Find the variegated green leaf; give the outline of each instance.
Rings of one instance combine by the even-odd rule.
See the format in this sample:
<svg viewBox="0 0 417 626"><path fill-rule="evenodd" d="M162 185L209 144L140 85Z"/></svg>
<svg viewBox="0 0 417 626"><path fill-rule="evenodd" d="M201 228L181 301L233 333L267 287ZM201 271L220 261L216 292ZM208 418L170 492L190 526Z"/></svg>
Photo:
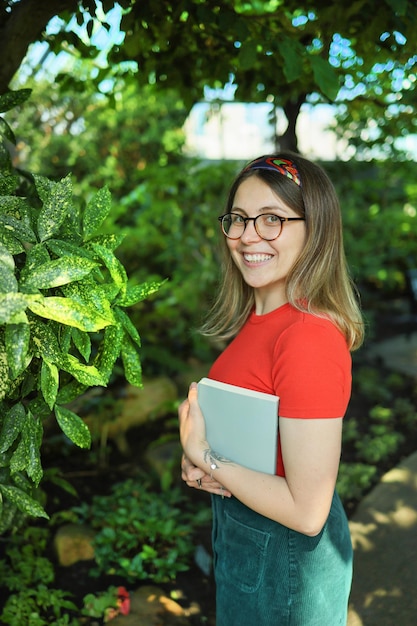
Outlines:
<svg viewBox="0 0 417 626"><path fill-rule="evenodd" d="M102 188L95 195L88 203L85 210L83 220L83 234L85 239L89 239L99 228L107 216L111 208L111 195L107 187Z"/></svg>
<svg viewBox="0 0 417 626"><path fill-rule="evenodd" d="M127 284L127 277L125 269L120 262L110 250L98 244L93 244L92 247L95 252L99 258L103 261L109 272L114 282L119 288L124 288Z"/></svg>
<svg viewBox="0 0 417 626"><path fill-rule="evenodd" d="M112 251L119 247L124 239L125 238L125 234L116 234L112 233L112 234L99 235L90 239L86 244L86 249L92 249L92 244L98 244Z"/></svg>
<svg viewBox="0 0 417 626"><path fill-rule="evenodd" d="M21 90L9 91L0 95L0 112L2 113L7 111L23 103L29 98L32 91L31 89L19 89Z"/></svg>
<svg viewBox="0 0 417 626"><path fill-rule="evenodd" d="M5 397L9 390L10 384L9 372L9 368L6 353L5 344L3 339L0 335L0 402Z"/></svg>
<svg viewBox="0 0 417 626"><path fill-rule="evenodd" d="M11 128L4 118L0 116L0 136L1 136L6 139L11 143L15 145L16 145L16 141L15 136Z"/></svg>
<svg viewBox="0 0 417 626"><path fill-rule="evenodd" d="M19 241L10 233L3 229L0 232L0 243L8 250L10 254L15 255L24 252L24 248L20 241Z"/></svg>
<svg viewBox="0 0 417 626"><path fill-rule="evenodd" d="M98 264L83 257L76 257L72 256L70 257L60 258L34 268L25 281L24 286L27 289L46 289L61 286L76 281L80 280L90 273Z"/></svg>
<svg viewBox="0 0 417 626"><path fill-rule="evenodd" d="M51 259L47 249L44 244L38 244L34 246L27 251L26 259L25 268L28 272L32 272L38 267L48 263Z"/></svg>
<svg viewBox="0 0 417 626"><path fill-rule="evenodd" d="M49 517L37 501L32 498L26 493L19 488L8 485L4 485L0 484L0 491L4 497L8 498L17 508L27 515L49 519Z"/></svg>
<svg viewBox="0 0 417 626"><path fill-rule="evenodd" d="M89 429L79 416L64 407L56 405L55 408L55 415L58 423L61 429L68 438L76 445L82 448L89 448L91 444L91 435Z"/></svg>
<svg viewBox="0 0 417 626"><path fill-rule="evenodd" d="M116 319L121 325L126 332L135 343L140 347L141 343L140 336L136 328L131 321L129 317L123 310L118 307L114 307L114 314Z"/></svg>
<svg viewBox="0 0 417 626"><path fill-rule="evenodd" d="M31 227L31 217L30 219L31 209L26 199L22 197L14 195L3 195L1 200L0 209L0 214L3 216L8 216L13 217L18 221L33 234Z"/></svg>
<svg viewBox="0 0 417 626"><path fill-rule="evenodd" d="M49 325L36 318L32 318L30 323L31 331L31 349L38 358L42 357L44 359L59 366L61 364L63 356L63 352L60 347L57 337Z"/></svg>
<svg viewBox="0 0 417 626"><path fill-rule="evenodd" d="M19 402L11 407L11 409L5 414L0 435L0 455L6 452L14 442L22 429L26 419L26 413L23 405Z"/></svg>
<svg viewBox="0 0 417 626"><path fill-rule="evenodd" d="M96 356L94 362L97 368L105 379L108 382L112 373L115 362L120 355L122 339L124 334L123 328L119 325L107 327L104 331L104 334Z"/></svg>
<svg viewBox="0 0 417 626"><path fill-rule="evenodd" d="M10 470L12 474L23 471L25 471L35 484L38 485L42 477L43 473L40 460L40 447L43 433L41 424L39 418L35 417L30 411L26 414L26 418L22 428L20 441L11 458L10 465Z"/></svg>
<svg viewBox="0 0 417 626"><path fill-rule="evenodd" d="M15 292L5 293L0 293L0 324L9 323L16 314L20 312L25 310L28 305L28 300L26 295L21 293Z"/></svg>
<svg viewBox="0 0 417 626"><path fill-rule="evenodd" d="M69 256L73 256L84 257L88 259L93 260L94 255L92 251L90 251L85 248L75 244L63 240L57 239L51 239L46 242L47 247L56 255L59 257Z"/></svg>
<svg viewBox="0 0 417 626"><path fill-rule="evenodd" d="M14 174L7 174L4 172L0 172L0 195L6 196L14 192L17 187L19 183L19 177Z"/></svg>
<svg viewBox="0 0 417 626"><path fill-rule="evenodd" d="M6 231L17 239L21 242L27 242L32 243L36 242L36 237L31 228L24 224L21 220L17 219L14 216L2 214L4 215L0 215L0 229Z"/></svg>
<svg viewBox="0 0 417 626"><path fill-rule="evenodd" d="M164 280L162 281L152 281L144 283L143 284L131 287L127 287L126 291L117 298L117 304L124 307L128 307L138 303L159 290L162 285L167 281Z"/></svg>
<svg viewBox="0 0 417 626"><path fill-rule="evenodd" d="M15 268L15 264L14 259L12 255L7 249L6 247L0 244L0 264L9 270L13 272L14 272Z"/></svg>
<svg viewBox="0 0 417 626"><path fill-rule="evenodd" d="M71 402L75 399L82 395L87 389L89 385L82 385L78 380L73 380L67 384L58 391L57 400L55 401L59 404L67 404Z"/></svg>
<svg viewBox="0 0 417 626"><path fill-rule="evenodd" d="M84 385L93 386L97 385L106 387L107 381L95 366L90 365L86 365L82 363L72 355L69 354L64 357L61 368L69 373L77 380Z"/></svg>
<svg viewBox="0 0 417 626"><path fill-rule="evenodd" d="M25 282L27 278L29 278L32 272L38 267L49 262L50 258L49 254L47 250L43 244L39 244L34 246L27 251L26 258L26 262L24 267L21 273L21 283Z"/></svg>
<svg viewBox="0 0 417 626"><path fill-rule="evenodd" d="M72 328L72 339L75 346L81 355L87 363L89 361L91 353L91 340L89 335L85 332L81 331L76 328Z"/></svg>
<svg viewBox="0 0 417 626"><path fill-rule="evenodd" d="M124 370L127 381L134 386L141 387L143 386L142 379L142 369L139 354L137 349L125 335L122 345L121 353Z"/></svg>
<svg viewBox="0 0 417 626"><path fill-rule="evenodd" d="M109 315L105 317L94 310L89 309L70 298L58 297L46 297L39 301L34 299L28 302L28 308L34 313L42 317L75 327L88 332L95 332L109 325L114 324L114 317Z"/></svg>
<svg viewBox="0 0 417 626"><path fill-rule="evenodd" d="M110 304L118 292L118 287L113 284L98 285L88 277L81 282L72 283L62 287L62 291L65 296L79 303L82 307L86 307L94 311L105 318L113 319L113 312Z"/></svg>
<svg viewBox="0 0 417 626"><path fill-rule="evenodd" d="M38 176L34 176L36 188L40 197L43 202L43 206L38 217L37 223L39 239L42 242L52 237L58 232L70 209L72 200L72 183L69 175L57 183L50 181L45 182L44 178Z"/></svg>
<svg viewBox="0 0 417 626"><path fill-rule="evenodd" d="M70 349L71 343L72 333L73 327L63 325L60 329L59 336L59 344L60 348L63 353L68 353Z"/></svg>
<svg viewBox="0 0 417 626"><path fill-rule="evenodd" d="M15 324L7 324L5 330L5 338L6 352L9 365L13 378L16 378L27 366L28 354L30 335L30 326L26 317L26 322Z"/></svg>
<svg viewBox="0 0 417 626"><path fill-rule="evenodd" d="M10 269L6 266L0 261L0 293L6 294L10 292L18 292L18 284L13 270Z"/></svg>
<svg viewBox="0 0 417 626"><path fill-rule="evenodd" d="M27 443L23 435L23 431L25 427L25 424L23 424L20 439L16 448L14 451L10 461L10 470L11 474L16 474L16 473L25 471L29 452L27 448Z"/></svg>
<svg viewBox="0 0 417 626"><path fill-rule="evenodd" d="M59 375L57 366L53 363L43 359L41 369L41 390L43 396L51 411L56 401L59 384Z"/></svg>

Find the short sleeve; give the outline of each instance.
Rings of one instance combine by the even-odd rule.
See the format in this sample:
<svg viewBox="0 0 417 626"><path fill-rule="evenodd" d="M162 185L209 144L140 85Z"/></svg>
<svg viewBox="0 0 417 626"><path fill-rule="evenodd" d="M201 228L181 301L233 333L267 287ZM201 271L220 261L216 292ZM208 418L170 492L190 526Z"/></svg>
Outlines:
<svg viewBox="0 0 417 626"><path fill-rule="evenodd" d="M332 322L309 315L291 326L280 335L274 350L273 378L275 391L280 398L280 415L290 418L335 418L344 416L349 401L351 390L351 358L344 337Z"/></svg>

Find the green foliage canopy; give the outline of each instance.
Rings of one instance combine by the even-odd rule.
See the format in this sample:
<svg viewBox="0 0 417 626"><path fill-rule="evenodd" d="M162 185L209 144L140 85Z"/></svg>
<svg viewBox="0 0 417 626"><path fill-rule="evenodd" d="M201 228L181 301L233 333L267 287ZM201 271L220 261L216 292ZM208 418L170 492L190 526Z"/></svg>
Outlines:
<svg viewBox="0 0 417 626"><path fill-rule="evenodd" d="M57 54L64 48L75 56L93 59L99 55L92 42L97 23L105 30L111 27L106 17L115 6L121 7L123 14L120 26L124 39L113 46L108 55L108 67L98 64L93 77L98 90L103 80L116 67L130 80L154 84L161 89L178 89L188 109L202 98L205 87L222 88L230 81L237 87L236 98L245 101L268 101L283 108L288 118L288 130L280 140L282 147L295 147L295 122L302 103L306 101L345 102L345 116L352 117L351 134L355 128L355 122L366 113L366 120L376 117L387 120L394 115L400 120L395 128L413 128L414 97L416 56L414 42L417 25L417 4L412 0L358 0L348 5L330 0L263 0L162 0L156 3L137 0L104 0L101 4L91 0L43 0L7 0L0 14L0 35L7 51L0 66L0 93L5 90L22 62L24 47L37 40L47 41L51 52ZM59 15L64 26L57 34L45 33L49 19ZM73 15L83 28L82 38L71 26ZM74 75L72 81L74 91L79 91L81 79ZM392 104L398 105L396 109L384 114L383 109ZM136 63L137 71L132 73L132 62Z"/></svg>

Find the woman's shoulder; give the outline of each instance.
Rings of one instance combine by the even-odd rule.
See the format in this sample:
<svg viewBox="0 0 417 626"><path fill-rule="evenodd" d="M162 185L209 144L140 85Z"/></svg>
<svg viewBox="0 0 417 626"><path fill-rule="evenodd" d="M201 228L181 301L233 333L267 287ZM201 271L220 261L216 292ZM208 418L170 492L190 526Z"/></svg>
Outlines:
<svg viewBox="0 0 417 626"><path fill-rule="evenodd" d="M300 345L306 349L317 348L334 347L338 346L344 350L348 350L346 340L342 332L328 316L322 316L312 313L293 309L289 323L281 336L281 340L286 343L290 342L291 344Z"/></svg>

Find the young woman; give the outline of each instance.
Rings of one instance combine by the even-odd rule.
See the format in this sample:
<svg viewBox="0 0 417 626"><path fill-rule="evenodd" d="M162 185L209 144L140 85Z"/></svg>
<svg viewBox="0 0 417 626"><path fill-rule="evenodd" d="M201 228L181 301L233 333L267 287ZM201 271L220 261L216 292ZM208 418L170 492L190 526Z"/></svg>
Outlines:
<svg viewBox="0 0 417 626"><path fill-rule="evenodd" d="M248 164L233 182L224 214L219 218L223 234L223 278L218 298L202 331L208 336L230 341L227 347L213 365L208 376L219 381L275 395L280 397L278 457L276 476L257 472L219 456L206 440L204 419L198 405L196 383L191 384L188 397L179 408L180 434L183 449L182 476L188 485L212 493L213 541L217 626L345 626L352 573L352 550L347 519L335 488L341 452L342 421L351 393L351 351L359 347L363 338L363 323L344 257L340 207L332 184L321 168L296 154L278 154L259 158Z"/></svg>

